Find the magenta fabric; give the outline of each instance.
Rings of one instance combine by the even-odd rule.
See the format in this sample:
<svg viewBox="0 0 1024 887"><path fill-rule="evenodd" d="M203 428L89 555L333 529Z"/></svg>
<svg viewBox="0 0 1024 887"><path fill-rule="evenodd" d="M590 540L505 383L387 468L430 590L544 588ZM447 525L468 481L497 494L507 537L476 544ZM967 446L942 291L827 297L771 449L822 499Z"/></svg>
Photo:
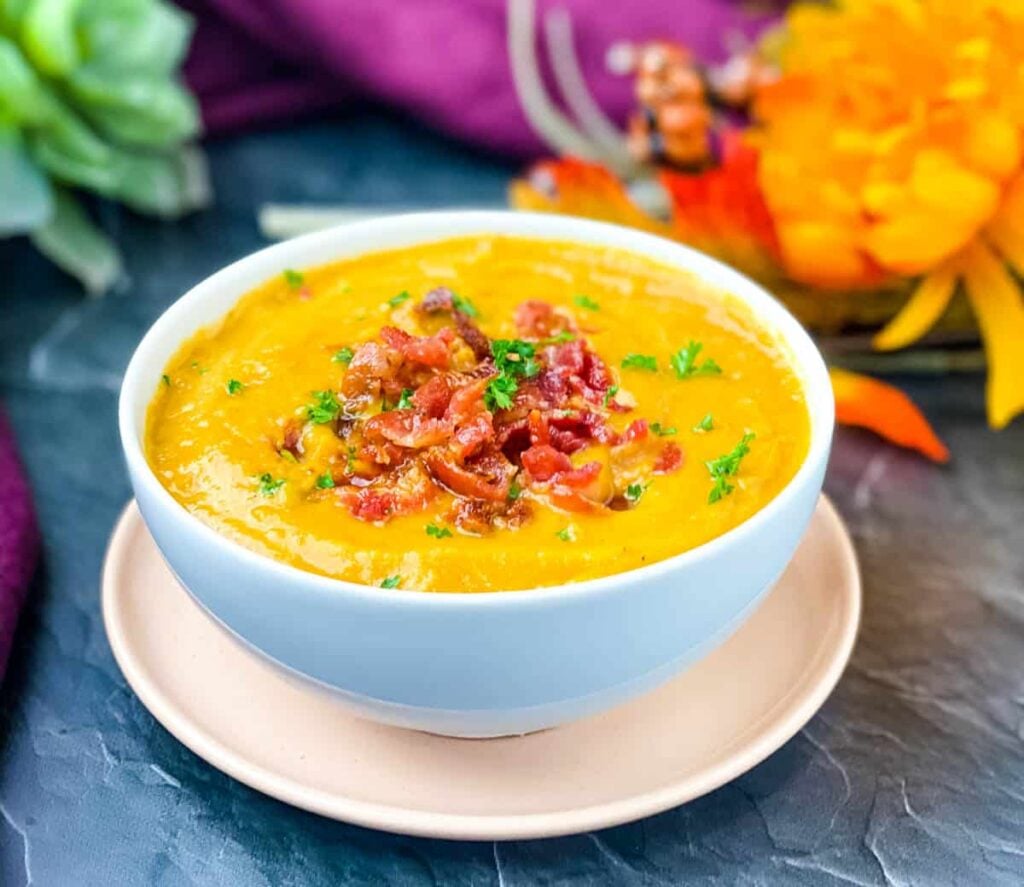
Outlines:
<svg viewBox="0 0 1024 887"><path fill-rule="evenodd" d="M506 48L506 0L181 0L199 22L185 74L199 97L208 131L217 133L339 106L357 96L379 101L411 112L430 126L475 143L517 156L530 156L544 151L520 111L513 87ZM705 61L721 59L729 34L754 35L771 20L767 13L751 14L749 5L723 0L538 0L538 27L544 11L558 6L571 12L577 50L589 87L608 113L621 121L631 103L631 83L604 70L606 49L616 41L668 37L684 41Z"/></svg>
<svg viewBox="0 0 1024 887"><path fill-rule="evenodd" d="M0 678L4 673L20 611L36 562L39 546L39 538L29 488L18 458L11 429L4 415L0 413L0 506Z"/></svg>

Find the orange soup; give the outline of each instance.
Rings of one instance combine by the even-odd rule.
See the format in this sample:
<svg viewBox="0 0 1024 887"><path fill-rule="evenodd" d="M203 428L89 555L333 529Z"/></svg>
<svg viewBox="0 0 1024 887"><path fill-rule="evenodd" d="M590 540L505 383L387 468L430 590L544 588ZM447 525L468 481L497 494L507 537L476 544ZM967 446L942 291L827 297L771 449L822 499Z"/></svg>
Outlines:
<svg viewBox="0 0 1024 887"><path fill-rule="evenodd" d="M145 448L157 477L181 504L219 532L265 555L313 572L384 588L460 592L524 589L606 576L668 558L719 536L764 507L792 478L808 451L810 424L803 389L783 345L730 296L710 290L689 273L628 252L567 242L479 235L373 254L310 270L289 269L242 298L229 314L185 343L159 378L147 418Z"/></svg>

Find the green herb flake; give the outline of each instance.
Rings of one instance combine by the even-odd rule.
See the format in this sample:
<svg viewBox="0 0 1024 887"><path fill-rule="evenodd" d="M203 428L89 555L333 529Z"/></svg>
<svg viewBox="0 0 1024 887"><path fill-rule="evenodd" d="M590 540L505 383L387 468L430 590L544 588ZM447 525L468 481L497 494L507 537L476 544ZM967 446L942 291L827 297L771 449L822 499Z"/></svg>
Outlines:
<svg viewBox="0 0 1024 887"><path fill-rule="evenodd" d="M301 272L291 269L285 269L283 272L283 277L288 286L293 290L299 290L304 284L304 276Z"/></svg>
<svg viewBox="0 0 1024 887"><path fill-rule="evenodd" d="M387 299L387 305L392 308L396 308L412 297L408 291L403 291Z"/></svg>
<svg viewBox="0 0 1024 887"><path fill-rule="evenodd" d="M263 495L268 497L274 495L286 483L285 479L276 479L269 473L264 473L259 478L259 492Z"/></svg>
<svg viewBox="0 0 1024 887"><path fill-rule="evenodd" d="M584 294L578 294L574 296L574 303L581 308L591 311L599 311L601 305Z"/></svg>
<svg viewBox="0 0 1024 887"><path fill-rule="evenodd" d="M563 529L556 533L557 538L564 542L575 542L577 537L576 536L575 529L571 524Z"/></svg>
<svg viewBox="0 0 1024 887"><path fill-rule="evenodd" d="M355 466L357 451L355 446L350 445L347 449L346 458L346 470L349 474L353 473Z"/></svg>
<svg viewBox="0 0 1024 887"><path fill-rule="evenodd" d="M379 587L386 589L394 589L400 587L401 581L401 575L394 575L385 578L379 583Z"/></svg>
<svg viewBox="0 0 1024 887"><path fill-rule="evenodd" d="M621 366L625 369L636 369L651 372L657 372L658 369L656 357L651 355L646 355L635 353L629 353L622 361Z"/></svg>
<svg viewBox="0 0 1024 887"><path fill-rule="evenodd" d="M279 456L286 461L287 461L297 465L298 461L295 455L291 450L286 449L282 449L278 451Z"/></svg>
<svg viewBox="0 0 1024 887"><path fill-rule="evenodd" d="M653 422L650 427L651 431L657 436L661 437L670 436L677 433L677 428L674 426L664 426L659 422Z"/></svg>
<svg viewBox="0 0 1024 887"><path fill-rule="evenodd" d="M332 475L328 471L317 478L316 483L316 487L319 489L331 489L335 487L335 483Z"/></svg>
<svg viewBox="0 0 1024 887"><path fill-rule="evenodd" d="M336 419L341 411L341 406L334 392L330 390L312 392L315 399L314 403L306 405L306 417L315 424L325 424Z"/></svg>
<svg viewBox="0 0 1024 887"><path fill-rule="evenodd" d="M190 367L194 370L200 375L204 375L208 372L208 368L203 367L196 361L191 361Z"/></svg>
<svg viewBox="0 0 1024 887"><path fill-rule="evenodd" d="M395 409L401 410L412 409L413 405L411 398L413 394L413 390L408 388L404 388L398 401L396 404Z"/></svg>
<svg viewBox="0 0 1024 887"><path fill-rule="evenodd" d="M474 318L479 315L478 310L469 299L453 292L452 301L453 307L469 317Z"/></svg>
<svg viewBox="0 0 1024 887"><path fill-rule="evenodd" d="M573 341L577 338L576 334L573 332L568 330L564 330L551 337L541 340L541 344L546 345L553 345L562 344Z"/></svg>
<svg viewBox="0 0 1024 887"><path fill-rule="evenodd" d="M226 390L229 395L234 396L240 393L244 390L245 386L243 383L235 379L230 379L226 385Z"/></svg>
<svg viewBox="0 0 1024 887"><path fill-rule="evenodd" d="M511 501L516 501L521 497L523 489L519 483L515 481L513 481L510 486L508 493L508 499Z"/></svg>
<svg viewBox="0 0 1024 887"><path fill-rule="evenodd" d="M448 538L453 535L450 529L446 527L440 527L434 524L428 524L425 528L426 534L430 537L438 539Z"/></svg>
<svg viewBox="0 0 1024 887"><path fill-rule="evenodd" d="M354 352L351 347L345 346L338 350L331 358L332 362L339 363L348 366L351 362L354 356Z"/></svg>
<svg viewBox="0 0 1024 887"><path fill-rule="evenodd" d="M625 497L631 504L636 505L640 500L651 483L635 482L627 486L625 493Z"/></svg>
<svg viewBox="0 0 1024 887"><path fill-rule="evenodd" d="M752 433L746 433L738 444L729 452L705 463L714 485L708 495L708 504L715 504L734 490L734 485L729 482L728 478L735 477L739 470L742 459L749 453L749 444L756 436Z"/></svg>
<svg viewBox="0 0 1024 887"><path fill-rule="evenodd" d="M534 344L523 340L511 340L497 339L492 341L491 348L497 374L488 384L484 393L485 406L493 412L497 409L509 409L513 403L513 398L518 388L518 379L534 377L540 370L540 364L535 358L536 349Z"/></svg>
<svg viewBox="0 0 1024 887"><path fill-rule="evenodd" d="M713 416L711 413L707 413L696 425L694 425L692 430L696 433L702 433L711 431L714 427L713 422Z"/></svg>
<svg viewBox="0 0 1024 887"><path fill-rule="evenodd" d="M602 405L607 408L612 400L613 400L620 390L620 386L616 385L613 385L608 388L603 397Z"/></svg>
<svg viewBox="0 0 1024 887"><path fill-rule="evenodd" d="M680 349L670 357L670 363L678 379L684 379L696 376L721 374L722 370L714 360L708 358L698 365L696 361L703 348L702 343L691 340L686 347Z"/></svg>
<svg viewBox="0 0 1024 887"><path fill-rule="evenodd" d="M169 375L165 374L162 374L161 379L163 385L170 387L171 383L171 379Z"/></svg>

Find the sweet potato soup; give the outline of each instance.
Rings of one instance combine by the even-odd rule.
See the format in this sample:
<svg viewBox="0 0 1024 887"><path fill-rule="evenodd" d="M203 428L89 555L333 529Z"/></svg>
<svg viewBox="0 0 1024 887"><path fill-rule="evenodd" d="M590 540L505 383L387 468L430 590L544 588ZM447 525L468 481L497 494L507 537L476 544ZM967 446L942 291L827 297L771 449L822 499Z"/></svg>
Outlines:
<svg viewBox="0 0 1024 887"><path fill-rule="evenodd" d="M606 576L661 560L713 539L748 518L780 492L807 454L810 424L802 388L782 346L729 296L710 291L688 273L623 251L563 242L479 235L374 254L311 270L289 270L245 296L223 320L193 336L167 365L148 412L145 450L156 475L176 499L219 532L271 557L314 572L380 587L457 592L522 589Z"/></svg>

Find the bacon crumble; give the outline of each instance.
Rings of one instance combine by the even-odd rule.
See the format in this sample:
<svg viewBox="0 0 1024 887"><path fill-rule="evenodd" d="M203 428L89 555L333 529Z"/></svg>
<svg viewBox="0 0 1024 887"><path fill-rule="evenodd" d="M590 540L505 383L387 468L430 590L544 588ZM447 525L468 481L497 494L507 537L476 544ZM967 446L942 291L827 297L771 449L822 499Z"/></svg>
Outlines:
<svg viewBox="0 0 1024 887"><path fill-rule="evenodd" d="M635 404L629 396L616 400L617 387L610 368L589 346L568 314L541 300L523 302L513 318L519 334L534 347L532 375L519 377L508 409L500 409L484 395L499 372L491 353L492 342L474 323L450 289L438 287L428 292L416 308L432 334L419 336L393 326L382 327L377 339L356 347L340 387L341 413L333 428L346 445L347 458L329 469L335 487L317 490L315 495L334 496L357 518L376 523L424 509L443 489L455 497L447 516L460 530L477 535L495 528L513 528L528 520L537 501L568 512L599 512L624 508L626 485L640 477L677 471L684 459L678 444L653 441L645 419L636 419L619 433L608 421L612 414L629 412ZM296 458L303 458L301 434L289 423L283 447ZM600 447L599 458L584 458L590 447ZM375 401L381 402L382 411L370 415Z"/></svg>

